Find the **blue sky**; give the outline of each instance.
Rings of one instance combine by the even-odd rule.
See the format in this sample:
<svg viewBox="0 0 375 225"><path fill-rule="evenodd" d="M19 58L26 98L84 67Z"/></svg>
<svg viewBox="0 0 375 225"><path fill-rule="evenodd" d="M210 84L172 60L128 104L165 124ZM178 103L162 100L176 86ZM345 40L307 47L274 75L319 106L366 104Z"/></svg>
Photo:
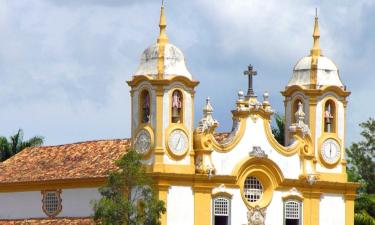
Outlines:
<svg viewBox="0 0 375 225"><path fill-rule="evenodd" d="M20 0L14 1L0 0L0 135L8 136L16 132L18 128L24 129L26 138L35 135L44 135L47 144L60 144L86 140L130 137L130 104L129 89L125 82L137 68L142 51L157 40L160 0L40 0L36 1ZM359 140L359 123L374 115L375 107L372 103L375 92L374 64L375 60L375 1L362 1L336 0L332 1L224 0L192 0L188 1L166 0L167 31L170 41L184 51L188 67L194 78L200 81L195 100L197 121L201 116L201 110L206 96L210 96L215 110L214 117L219 120L221 132L231 128L231 113L239 89L246 89L246 77L242 75L248 64L252 63L258 72L255 82L255 90L260 97L264 91L270 92L270 101L275 110L283 113L283 99L280 93L290 78L294 64L302 57L308 54L312 44L313 19L316 6L319 12L322 53L334 60L340 69L341 78L352 94L349 99L347 115L347 143Z"/></svg>

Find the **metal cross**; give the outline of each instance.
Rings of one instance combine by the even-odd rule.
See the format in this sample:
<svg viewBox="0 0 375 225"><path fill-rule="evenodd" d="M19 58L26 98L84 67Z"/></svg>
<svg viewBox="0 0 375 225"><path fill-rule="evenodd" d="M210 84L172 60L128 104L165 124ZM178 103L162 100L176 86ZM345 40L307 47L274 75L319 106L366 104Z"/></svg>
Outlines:
<svg viewBox="0 0 375 225"><path fill-rule="evenodd" d="M246 98L247 97L255 97L255 95L253 89L253 76L257 75L257 71L253 71L253 67L250 63L247 71L244 71L244 75L248 76L248 90Z"/></svg>

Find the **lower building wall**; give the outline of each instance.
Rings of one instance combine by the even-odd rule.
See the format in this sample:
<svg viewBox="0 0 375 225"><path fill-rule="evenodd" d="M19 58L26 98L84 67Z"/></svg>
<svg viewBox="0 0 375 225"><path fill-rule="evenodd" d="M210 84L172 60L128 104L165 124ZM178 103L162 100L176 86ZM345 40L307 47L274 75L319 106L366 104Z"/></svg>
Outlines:
<svg viewBox="0 0 375 225"><path fill-rule="evenodd" d="M42 196L41 191L32 191L28 192L22 192L0 193L0 219L13 219L36 218L44 218L48 217L44 212L42 208ZM62 208L61 212L56 217L87 217L92 215L93 213L91 201L100 198L100 195L97 188L84 188L82 189L63 189L61 193L62 204Z"/></svg>
<svg viewBox="0 0 375 225"><path fill-rule="evenodd" d="M345 201L342 195L334 194L323 194L321 197L319 211L319 224L322 225L345 225Z"/></svg>
<svg viewBox="0 0 375 225"><path fill-rule="evenodd" d="M171 186L168 191L167 202L167 225L194 225L194 196L192 188L189 186Z"/></svg>

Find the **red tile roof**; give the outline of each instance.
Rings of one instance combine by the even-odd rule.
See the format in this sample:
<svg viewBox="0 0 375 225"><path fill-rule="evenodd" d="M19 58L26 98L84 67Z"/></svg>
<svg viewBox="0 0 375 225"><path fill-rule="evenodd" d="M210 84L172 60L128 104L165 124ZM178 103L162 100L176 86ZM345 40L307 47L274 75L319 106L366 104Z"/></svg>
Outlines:
<svg viewBox="0 0 375 225"><path fill-rule="evenodd" d="M11 220L0 220L0 225L35 225L39 224L44 225L93 225L95 224L92 218L47 218L45 219L31 219Z"/></svg>
<svg viewBox="0 0 375 225"><path fill-rule="evenodd" d="M4 162L0 163L0 184L7 184L31 182L37 182L57 180L76 180L90 178L103 178L107 176L109 171L116 169L115 160L119 159L129 148L131 143L130 139L116 139L114 140L103 140L82 142L55 146L47 146L28 148L22 151ZM227 137L229 133L218 133L214 135L217 141L221 141Z"/></svg>
<svg viewBox="0 0 375 225"><path fill-rule="evenodd" d="M55 146L35 147L26 149L0 164L0 185L6 183L55 180L70 179L95 178L106 177L109 171L116 168L114 162L124 154L130 146L130 139L118 140L110 140L90 141L78 143Z"/></svg>

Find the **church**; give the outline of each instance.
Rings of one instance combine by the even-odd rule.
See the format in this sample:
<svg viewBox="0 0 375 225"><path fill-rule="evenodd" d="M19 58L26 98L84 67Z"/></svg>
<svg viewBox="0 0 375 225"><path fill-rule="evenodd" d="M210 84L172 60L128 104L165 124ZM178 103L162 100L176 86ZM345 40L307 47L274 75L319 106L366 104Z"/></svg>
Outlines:
<svg viewBox="0 0 375 225"><path fill-rule="evenodd" d="M313 29L313 46L308 55L300 59L295 65L290 77L281 93L285 98L285 146L278 143L272 133L271 122L273 112L268 93L256 97L253 88L253 77L257 73L252 65L245 66L249 90L245 92L240 91L231 111L233 123L231 131L227 133L219 133L215 131L219 123L214 118L214 109L208 97L198 126L194 126L194 101L195 89L199 83L187 68L182 51L169 42L166 31L166 19L162 5L160 19L160 33L155 43L146 49L141 56L140 64L129 81L131 101L131 138L125 139L90 141L63 145L28 148L0 164L0 224L92 224L92 201L100 198L98 188L104 185L109 171L116 169L114 162L131 147L144 156L142 160L148 174L154 179L157 197L165 202L167 211L161 218L161 225L354 225L354 202L358 185L347 181L345 153L345 139L347 99L350 93L340 79L338 67L332 60L323 55L319 43L320 36L317 15Z"/></svg>

